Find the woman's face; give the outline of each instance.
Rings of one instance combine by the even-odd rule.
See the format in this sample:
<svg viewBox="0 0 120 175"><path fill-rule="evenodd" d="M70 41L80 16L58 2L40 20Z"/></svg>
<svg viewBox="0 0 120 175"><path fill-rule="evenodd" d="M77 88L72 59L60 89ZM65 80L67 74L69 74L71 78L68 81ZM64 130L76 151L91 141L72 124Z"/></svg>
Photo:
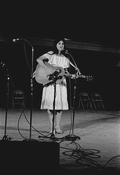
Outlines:
<svg viewBox="0 0 120 175"><path fill-rule="evenodd" d="M64 49L64 42L62 40L58 42L56 46L58 50L59 51L63 51Z"/></svg>

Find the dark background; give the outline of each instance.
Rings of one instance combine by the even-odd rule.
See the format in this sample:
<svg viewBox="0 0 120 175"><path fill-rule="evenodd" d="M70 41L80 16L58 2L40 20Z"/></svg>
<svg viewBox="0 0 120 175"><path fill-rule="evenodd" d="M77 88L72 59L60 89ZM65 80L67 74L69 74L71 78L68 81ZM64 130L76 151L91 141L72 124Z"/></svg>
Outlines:
<svg viewBox="0 0 120 175"><path fill-rule="evenodd" d="M31 58L31 48L27 45L23 43L14 43L9 41L10 38L21 38L31 37L38 38L49 38L53 39L57 36L63 36L71 41L80 42L84 44L100 44L103 48L116 49L116 52L103 51L101 50L97 51L86 49L86 50L70 48L69 50L83 74L93 76L93 81L88 83L85 79L77 78L76 103L76 107L78 106L79 96L79 92L86 91L90 94L93 92L99 92L104 101L107 110L120 110L120 67L117 66L120 60L120 41L119 10L119 4L111 3L96 3L86 2L85 4L79 3L56 3L52 4L51 2L46 4L40 2L37 4L32 2L26 3L10 3L1 4L0 19L0 38L2 38L0 44L0 61L4 62L9 71L10 79L10 93L9 106L11 106L12 93L14 89L19 89L23 90L25 97L25 101L26 107L30 107L30 80ZM6 69L0 66L0 106L3 107L6 105L6 92L7 88L6 77ZM42 85L38 84L34 79L34 96L33 105L35 108L39 108L41 99ZM36 59L42 54L51 49L51 47L33 44L34 48L34 70L36 66ZM74 80L71 80L71 99L73 102L73 94Z"/></svg>
<svg viewBox="0 0 120 175"><path fill-rule="evenodd" d="M79 50L73 49L68 49L80 69L81 73L85 75L93 75L93 81L88 81L82 78L78 78L76 84L77 87L76 92L76 107L78 107L79 97L79 92L85 91L90 94L94 92L99 92L104 102L105 106L107 110L119 110L120 106L119 107L120 101L120 87L119 83L120 79L120 69L117 65L119 61L119 53L110 53L98 51ZM23 43L14 43L3 43L0 45L4 45L4 49L3 53L1 57L1 61L4 61L5 65L4 67L0 66L0 78L1 82L0 89L0 97L1 95L0 106L4 108L6 104L7 78L7 71L10 77L9 83L10 93L9 105L11 108L12 102L12 93L14 89L19 89L23 90L25 98L26 107L30 107L31 102L30 101L30 96L31 98L30 92L31 88L30 83L31 58L31 47ZM39 108L41 99L42 89L42 85L37 83L34 78L33 85L34 83L33 96L33 108ZM51 47L34 45L34 71L37 64L36 59L42 54L52 49ZM73 102L73 93L75 82L74 80L71 80L71 99ZM75 72L72 69L71 72ZM70 90L69 86L68 84L68 89ZM8 69L8 71L5 70Z"/></svg>

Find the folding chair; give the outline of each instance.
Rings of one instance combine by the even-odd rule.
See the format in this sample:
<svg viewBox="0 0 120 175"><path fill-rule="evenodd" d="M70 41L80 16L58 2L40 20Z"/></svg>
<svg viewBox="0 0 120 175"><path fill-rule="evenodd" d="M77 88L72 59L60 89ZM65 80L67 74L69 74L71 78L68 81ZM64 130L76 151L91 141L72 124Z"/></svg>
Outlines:
<svg viewBox="0 0 120 175"><path fill-rule="evenodd" d="M22 90L14 90L12 96L12 106L14 109L16 105L17 106L25 108L25 101L24 94Z"/></svg>
<svg viewBox="0 0 120 175"><path fill-rule="evenodd" d="M81 92L79 95L79 107L77 108L83 107L81 108L85 110L86 109L92 109L92 105L91 101L87 92Z"/></svg>
<svg viewBox="0 0 120 175"><path fill-rule="evenodd" d="M96 93L92 93L91 96L91 98L93 105L96 110L99 109L105 109L102 98L101 98L100 94L95 92Z"/></svg>

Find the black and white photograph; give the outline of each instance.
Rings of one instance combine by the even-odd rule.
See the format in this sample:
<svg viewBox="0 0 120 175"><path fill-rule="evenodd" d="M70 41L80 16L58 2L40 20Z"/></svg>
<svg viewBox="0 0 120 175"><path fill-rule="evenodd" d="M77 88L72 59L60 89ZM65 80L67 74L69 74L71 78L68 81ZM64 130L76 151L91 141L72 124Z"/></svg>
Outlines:
<svg viewBox="0 0 120 175"><path fill-rule="evenodd" d="M49 173L54 175L105 175L108 173L116 175L120 173L120 38L119 11L117 3L110 3L92 2L76 3L57 1L53 4L49 1L44 4L40 2L21 2L17 1L14 3L10 2L6 2L1 6L0 17L0 148L1 154L0 158L1 172L14 174L41 174L45 175Z"/></svg>

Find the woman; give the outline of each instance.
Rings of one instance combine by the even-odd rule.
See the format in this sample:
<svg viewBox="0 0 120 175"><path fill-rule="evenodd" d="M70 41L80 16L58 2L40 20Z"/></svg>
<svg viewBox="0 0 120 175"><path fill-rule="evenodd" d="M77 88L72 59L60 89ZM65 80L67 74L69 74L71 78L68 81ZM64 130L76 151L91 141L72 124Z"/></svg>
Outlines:
<svg viewBox="0 0 120 175"><path fill-rule="evenodd" d="M62 133L62 131L60 127L60 123L62 112L63 110L67 110L69 109L68 105L67 92L67 83L66 78L67 77L63 76L59 83L56 83L56 88L55 105L55 109L53 112L54 91L54 83L52 77L53 79L52 73L49 77L49 80L51 80L51 82L43 86L42 98L41 103L41 109L47 109L47 111L49 119L50 129L50 133L52 133L54 127L54 134L55 133L60 134ZM68 71L69 65L69 60L65 55L65 42L64 38L59 38L54 41L53 50L54 51L50 51L44 54L37 59L37 62L43 67L45 66L45 62L46 60L48 61L46 62L55 67L62 67L65 72L65 73L69 75ZM53 125L53 113L54 111L54 126ZM57 72L55 71L55 73L59 73Z"/></svg>

